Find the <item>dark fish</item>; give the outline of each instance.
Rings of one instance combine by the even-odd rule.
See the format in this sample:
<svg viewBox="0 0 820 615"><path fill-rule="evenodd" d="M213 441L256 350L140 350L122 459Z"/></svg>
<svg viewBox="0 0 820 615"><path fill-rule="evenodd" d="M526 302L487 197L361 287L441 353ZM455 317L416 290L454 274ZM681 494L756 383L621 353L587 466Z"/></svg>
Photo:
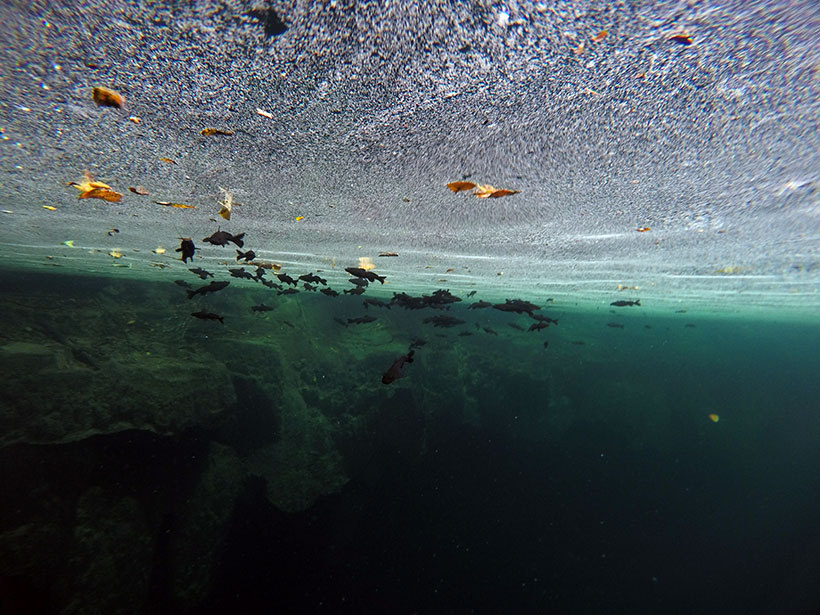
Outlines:
<svg viewBox="0 0 820 615"><path fill-rule="evenodd" d="M291 328L295 328L295 325L289 321L287 320L281 320L282 323L290 327Z"/></svg>
<svg viewBox="0 0 820 615"><path fill-rule="evenodd" d="M238 235L233 235L225 231L219 230L209 237L202 240L213 245L222 246L224 247L229 242L233 242L237 247L242 248L244 245L243 239L245 232Z"/></svg>
<svg viewBox="0 0 820 615"><path fill-rule="evenodd" d="M306 290L315 292L317 290L317 286L309 284L306 281L303 285L303 286L305 289Z"/></svg>
<svg viewBox="0 0 820 615"><path fill-rule="evenodd" d="M198 268L194 269L190 269L188 270L201 278L201 279L205 280L209 276L213 278L214 277L212 273L208 272L201 268Z"/></svg>
<svg viewBox="0 0 820 615"><path fill-rule="evenodd" d="M263 285L269 288L281 290L283 289L283 286L274 282L271 280L262 279L261 282Z"/></svg>
<svg viewBox="0 0 820 615"><path fill-rule="evenodd" d="M195 290L186 290L189 299L198 294L205 294L211 292L215 292L223 289L229 285L229 281L214 281L209 284L205 286L200 287Z"/></svg>
<svg viewBox="0 0 820 615"><path fill-rule="evenodd" d="M534 304L518 299L507 299L505 303L501 304L495 304L491 307L498 310L507 312L524 313L530 313L540 308Z"/></svg>
<svg viewBox="0 0 820 615"><path fill-rule="evenodd" d="M363 304L366 309L370 305L390 309L390 304L381 300L373 298L369 298L364 300Z"/></svg>
<svg viewBox="0 0 820 615"><path fill-rule="evenodd" d="M330 288L323 288L319 290L321 291L320 292L327 296L334 297L338 297L339 293L336 291Z"/></svg>
<svg viewBox="0 0 820 615"><path fill-rule="evenodd" d="M376 321L377 319L376 317L369 315L364 316L352 319L347 319L347 324L364 324Z"/></svg>
<svg viewBox="0 0 820 615"><path fill-rule="evenodd" d="M497 336L498 334L496 331L488 327L484 327L483 329L486 333Z"/></svg>
<svg viewBox="0 0 820 615"><path fill-rule="evenodd" d="M619 323L612 322L608 322L607 325L608 327L615 328L624 329L624 325Z"/></svg>
<svg viewBox="0 0 820 615"><path fill-rule="evenodd" d="M343 290L344 294L360 295L364 293L365 291L365 287L357 286L359 287Z"/></svg>
<svg viewBox="0 0 820 615"><path fill-rule="evenodd" d="M295 286L297 285L297 281L288 275L286 274L276 274L276 276L281 282L289 284Z"/></svg>
<svg viewBox="0 0 820 615"><path fill-rule="evenodd" d="M369 283L367 280L358 278L351 278L347 281L350 283L360 287L367 287Z"/></svg>
<svg viewBox="0 0 820 615"><path fill-rule="evenodd" d="M426 303L423 297L414 297L403 292L401 293L395 293L391 300L391 304L395 304L405 309L420 309L426 307Z"/></svg>
<svg viewBox="0 0 820 615"><path fill-rule="evenodd" d="M676 310L675 313L685 313L688 311L685 309L679 309L681 310Z"/></svg>
<svg viewBox="0 0 820 615"><path fill-rule="evenodd" d="M572 343L573 345L584 346L585 344L585 342L581 341L573 341Z"/></svg>
<svg viewBox="0 0 820 615"><path fill-rule="evenodd" d="M187 281L181 280L175 280L174 283L179 286L186 288L191 288L191 286Z"/></svg>
<svg viewBox="0 0 820 615"><path fill-rule="evenodd" d="M537 331L542 330L548 327L549 327L549 323L545 322L536 322L529 327L528 331Z"/></svg>
<svg viewBox="0 0 820 615"><path fill-rule="evenodd" d="M239 250L236 250L237 254L236 259L237 261L241 260L245 260L246 263L251 261L256 257L255 253L252 249L243 253Z"/></svg>
<svg viewBox="0 0 820 615"><path fill-rule="evenodd" d="M327 285L327 280L322 278L315 274L309 273L310 274L305 274L298 277L298 279L309 283Z"/></svg>
<svg viewBox="0 0 820 615"><path fill-rule="evenodd" d="M685 328L695 328L696 326L695 324L691 323L686 323L685 326Z"/></svg>
<svg viewBox="0 0 820 615"><path fill-rule="evenodd" d="M334 321L343 326L346 327L348 326L346 322L342 319L337 317L334 317Z"/></svg>
<svg viewBox="0 0 820 615"><path fill-rule="evenodd" d="M453 317L441 315L442 316L433 316L426 318L422 321L425 324L431 324L436 327L444 327L448 328L462 324L464 324L466 321Z"/></svg>
<svg viewBox="0 0 820 615"><path fill-rule="evenodd" d="M191 238L181 238L181 242L180 247L174 251L181 253L181 258L185 264L189 260L187 259L193 260L194 254L196 249L194 244Z"/></svg>
<svg viewBox="0 0 820 615"><path fill-rule="evenodd" d="M257 281L261 281L265 274L265 268L261 266L258 266L254 276Z"/></svg>
<svg viewBox="0 0 820 615"><path fill-rule="evenodd" d="M292 288L288 288L288 289L283 290L278 293L280 295L290 295L297 294L300 292L296 289Z"/></svg>
<svg viewBox="0 0 820 615"><path fill-rule="evenodd" d="M548 349L549 343L548 341L544 341L543 346L545 350Z"/></svg>
<svg viewBox="0 0 820 615"><path fill-rule="evenodd" d="M380 276L371 271L368 271L362 268L354 267L349 267L344 269L345 271L356 277L368 280L369 282L373 282L377 280L383 285L386 278L385 276Z"/></svg>
<svg viewBox="0 0 820 615"><path fill-rule="evenodd" d="M200 319L207 320L219 320L223 325L224 323L223 317L218 315L214 313L208 312L203 310L198 312L191 313L192 316Z"/></svg>
<svg viewBox="0 0 820 615"><path fill-rule="evenodd" d="M470 331L463 331L459 333L458 336L470 336L474 334Z"/></svg>
<svg viewBox="0 0 820 615"><path fill-rule="evenodd" d="M630 306L641 306L640 299L634 301L628 300L621 300L610 303L611 306L621 307Z"/></svg>
<svg viewBox="0 0 820 615"><path fill-rule="evenodd" d="M271 306L265 305L264 303L260 303L262 304L251 306L251 310L255 312L265 312L274 310L275 308Z"/></svg>
<svg viewBox="0 0 820 615"><path fill-rule="evenodd" d="M466 297L472 297L476 294L477 290L473 290L466 294Z"/></svg>
<svg viewBox="0 0 820 615"><path fill-rule="evenodd" d="M403 355L397 359L395 361L387 371L382 375L382 384L389 384L402 377L403 377L402 368L405 363L412 363L413 361L414 350L412 349L405 355Z"/></svg>
<svg viewBox="0 0 820 615"><path fill-rule="evenodd" d="M556 325L558 324L558 320L539 314L528 313L530 317L539 322L550 323Z"/></svg>
<svg viewBox="0 0 820 615"><path fill-rule="evenodd" d="M486 301L481 300L471 304L468 308L469 309L478 309L490 307L493 305L491 303Z"/></svg>
<svg viewBox="0 0 820 615"><path fill-rule="evenodd" d="M411 342L410 347L410 349L418 348L424 346L426 343L426 341L420 338L416 338Z"/></svg>
<svg viewBox="0 0 820 615"><path fill-rule="evenodd" d="M521 331L525 331L525 329L521 326L515 323L508 323L508 326L514 329Z"/></svg>
<svg viewBox="0 0 820 615"><path fill-rule="evenodd" d="M462 301L462 299L453 295L447 290L440 289L433 292L432 296L424 297L427 303L432 307L438 307L453 303Z"/></svg>
<svg viewBox="0 0 820 615"><path fill-rule="evenodd" d="M243 279L254 279L254 276L240 267L241 268L237 268L227 269L232 277Z"/></svg>

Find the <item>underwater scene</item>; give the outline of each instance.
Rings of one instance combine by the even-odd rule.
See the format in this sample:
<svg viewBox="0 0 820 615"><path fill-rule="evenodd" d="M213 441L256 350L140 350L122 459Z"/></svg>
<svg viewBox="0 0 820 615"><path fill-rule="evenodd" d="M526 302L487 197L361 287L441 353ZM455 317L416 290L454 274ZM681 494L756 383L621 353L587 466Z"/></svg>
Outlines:
<svg viewBox="0 0 820 615"><path fill-rule="evenodd" d="M461 2L238 0L0 2L0 306L0 614L446 613L820 614L820 79L820 5L812 1Z"/></svg>

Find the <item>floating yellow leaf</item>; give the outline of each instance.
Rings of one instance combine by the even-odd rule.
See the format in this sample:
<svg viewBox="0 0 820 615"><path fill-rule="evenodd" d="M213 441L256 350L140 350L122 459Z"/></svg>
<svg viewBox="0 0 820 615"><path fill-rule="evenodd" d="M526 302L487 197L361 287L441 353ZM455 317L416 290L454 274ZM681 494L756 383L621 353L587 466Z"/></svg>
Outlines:
<svg viewBox="0 0 820 615"><path fill-rule="evenodd" d="M88 192L96 188L111 189L111 187L103 182L95 181L92 175L86 169L83 173L85 180L81 182L69 182L67 185L75 187L81 192Z"/></svg>
<svg viewBox="0 0 820 615"><path fill-rule="evenodd" d="M56 211L57 208L52 206L47 205L43 205L42 208L43 208L50 211Z"/></svg>
<svg viewBox="0 0 820 615"><path fill-rule="evenodd" d="M116 259L118 259L122 257L124 255L120 252L115 250L111 250L113 251L109 252L109 255Z"/></svg>
<svg viewBox="0 0 820 615"><path fill-rule="evenodd" d="M181 204L182 203L165 202L155 201L155 203L163 206L176 208L183 209L196 209L197 207L193 205Z"/></svg>
<svg viewBox="0 0 820 615"><path fill-rule="evenodd" d="M103 87L95 87L93 89L92 96L95 103L100 106L104 106L120 108L124 105L124 99L120 94L113 90Z"/></svg>
<svg viewBox="0 0 820 615"><path fill-rule="evenodd" d="M61 243L64 245L68 247L74 247L74 240L68 240Z"/></svg>
<svg viewBox="0 0 820 615"><path fill-rule="evenodd" d="M295 219L296 222L300 221L304 219L304 216L297 216Z"/></svg>
<svg viewBox="0 0 820 615"><path fill-rule="evenodd" d="M130 121L136 124L139 124L141 121L140 117L134 116L133 115L126 118Z"/></svg>
<svg viewBox="0 0 820 615"><path fill-rule="evenodd" d="M719 415L714 413L710 413L708 416L711 421L715 423L717 423L719 420Z"/></svg>
<svg viewBox="0 0 820 615"><path fill-rule="evenodd" d="M175 165L178 163L174 160L166 157L160 157L159 160L166 163Z"/></svg>
<svg viewBox="0 0 820 615"><path fill-rule="evenodd" d="M160 255L165 253L166 251L166 249L162 247L158 247L152 251L154 252L152 253Z"/></svg>
<svg viewBox="0 0 820 615"><path fill-rule="evenodd" d="M267 111L257 108L256 113L261 116L269 119L273 119L273 114Z"/></svg>
<svg viewBox="0 0 820 615"><path fill-rule="evenodd" d="M200 134L204 136L212 136L219 135L230 136L234 134L234 131L228 131L215 128L206 128L202 130L201 129Z"/></svg>
<svg viewBox="0 0 820 615"><path fill-rule="evenodd" d="M463 191L471 190L476 187L476 183L465 181L457 181L446 184L448 188L455 193Z"/></svg>
<svg viewBox="0 0 820 615"><path fill-rule="evenodd" d="M218 201L218 203L221 207L217 214L227 220L230 220L232 209L234 203L232 194L223 188L219 187L219 189L225 194L222 200Z"/></svg>
<svg viewBox="0 0 820 615"><path fill-rule="evenodd" d="M370 257L359 257L358 264L359 268L363 269L367 271L374 269L375 267Z"/></svg>

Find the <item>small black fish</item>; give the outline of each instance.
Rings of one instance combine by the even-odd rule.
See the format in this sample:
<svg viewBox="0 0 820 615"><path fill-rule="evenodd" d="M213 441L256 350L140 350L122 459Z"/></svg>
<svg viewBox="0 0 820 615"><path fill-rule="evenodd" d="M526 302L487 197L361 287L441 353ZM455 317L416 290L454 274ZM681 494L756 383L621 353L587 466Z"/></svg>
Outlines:
<svg viewBox="0 0 820 615"><path fill-rule="evenodd" d="M212 273L208 272L201 268L198 268L194 269L190 269L188 270L201 278L201 279L205 280L209 276L213 278L214 277Z"/></svg>
<svg viewBox="0 0 820 615"><path fill-rule="evenodd" d="M298 279L309 283L327 285L327 280L322 278L314 274L310 273L308 274L304 274L298 277Z"/></svg>
<svg viewBox="0 0 820 615"><path fill-rule="evenodd" d="M685 313L688 311L685 309L678 309L680 310L675 310L675 313Z"/></svg>
<svg viewBox="0 0 820 615"><path fill-rule="evenodd" d="M319 290L321 291L320 292L327 296L334 297L338 297L339 293L336 291L330 288L323 288Z"/></svg>
<svg viewBox="0 0 820 615"><path fill-rule="evenodd" d="M286 274L276 274L276 276L281 282L289 284L295 286L297 285L297 281L288 275Z"/></svg>
<svg viewBox="0 0 820 615"><path fill-rule="evenodd" d="M481 300L471 304L468 308L469 309L478 309L490 307L493 305L491 303L486 301Z"/></svg>
<svg viewBox="0 0 820 615"><path fill-rule="evenodd" d="M265 305L264 303L260 303L262 304L251 306L251 310L255 312L265 312L274 310L275 308L271 306Z"/></svg>
<svg viewBox="0 0 820 615"><path fill-rule="evenodd" d="M528 313L530 317L539 322L550 323L556 325L558 324L558 320L539 314Z"/></svg>
<svg viewBox="0 0 820 615"><path fill-rule="evenodd" d="M585 342L581 341L573 341L572 343L573 345L584 346L585 344Z"/></svg>
<svg viewBox="0 0 820 615"><path fill-rule="evenodd" d="M466 297L472 297L476 294L477 290L473 290L466 294Z"/></svg>
<svg viewBox="0 0 820 615"><path fill-rule="evenodd" d="M474 334L470 331L462 331L457 335L462 337L469 336L473 335Z"/></svg>
<svg viewBox="0 0 820 615"><path fill-rule="evenodd" d="M263 285L269 288L281 290L283 289L283 286L274 282L271 280L264 279L260 281Z"/></svg>
<svg viewBox="0 0 820 615"><path fill-rule="evenodd" d="M443 327L450 328L465 323L465 321L457 318L443 315L439 316L433 316L423 319L422 323L427 324L431 324L436 327Z"/></svg>
<svg viewBox="0 0 820 615"><path fill-rule="evenodd" d="M359 278L351 278L347 281L350 283L360 287L367 287L369 283L367 280Z"/></svg>
<svg viewBox="0 0 820 615"><path fill-rule="evenodd" d="M257 281L262 281L266 271L264 267L260 266L258 266L254 276Z"/></svg>
<svg viewBox="0 0 820 615"><path fill-rule="evenodd" d="M607 325L608 327L615 328L624 329L624 325L619 323L612 322L608 322Z"/></svg>
<svg viewBox="0 0 820 615"><path fill-rule="evenodd" d="M203 310L198 312L191 313L191 316L195 317L199 319L208 320L219 320L221 324L224 324L224 320L223 317L218 315L214 313L208 312Z"/></svg>
<svg viewBox="0 0 820 615"><path fill-rule="evenodd" d="M236 259L237 261L241 260L245 260L246 263L254 259L256 256L255 252L252 250L247 251L243 253L239 250L236 250L237 254Z"/></svg>
<svg viewBox="0 0 820 615"><path fill-rule="evenodd" d="M200 287L195 290L187 290L186 292L189 299L198 294L205 294L211 292L215 292L223 289L229 285L229 281L214 281L209 284L205 286Z"/></svg>
<svg viewBox="0 0 820 615"><path fill-rule="evenodd" d="M219 246L226 246L228 242L233 242L237 247L242 248L244 245L243 239L245 232L238 235L233 235L225 231L218 230L209 237L203 239L203 241Z"/></svg>
<svg viewBox="0 0 820 615"><path fill-rule="evenodd" d="M371 271L366 270L362 268L356 267L349 267L344 269L345 271L356 277L360 278L373 282L377 280L383 285L386 278L385 276L380 276Z"/></svg>
<svg viewBox="0 0 820 615"><path fill-rule="evenodd" d="M423 339L419 338L415 338L411 343L410 345L410 349L418 348L424 346L427 342Z"/></svg>
<svg viewBox="0 0 820 615"><path fill-rule="evenodd" d="M549 323L545 322L536 322L529 327L528 331L537 331L542 330L548 327L549 327Z"/></svg>
<svg viewBox="0 0 820 615"><path fill-rule="evenodd" d="M181 238L181 242L180 247L174 251L181 253L181 258L185 264L189 260L187 259L193 260L194 254L196 249L194 244L191 238Z"/></svg>
<svg viewBox="0 0 820 615"><path fill-rule="evenodd" d="M515 323L508 323L508 326L514 329L521 331L525 331L525 329L521 326Z"/></svg>
<svg viewBox="0 0 820 615"><path fill-rule="evenodd" d="M530 313L540 308L534 304L518 299L512 299L514 300L507 299L505 303L501 304L495 304L491 307L498 310L507 312L524 313Z"/></svg>
<svg viewBox="0 0 820 615"><path fill-rule="evenodd" d="M487 333L496 336L499 334L494 330L488 327L483 327L483 330Z"/></svg>
<svg viewBox="0 0 820 615"><path fill-rule="evenodd" d="M414 350L410 349L408 353L399 357L383 375L382 380L382 384L389 384L402 377L403 377L402 368L405 363L412 363L413 361Z"/></svg>
<svg viewBox="0 0 820 615"><path fill-rule="evenodd" d="M358 286L355 288L343 290L344 294L360 295L364 293L365 291L365 287Z"/></svg>
<svg viewBox="0 0 820 615"><path fill-rule="evenodd" d="M346 327L348 326L346 322L342 319L337 317L334 317L334 321L343 326Z"/></svg>
<svg viewBox="0 0 820 615"><path fill-rule="evenodd" d="M229 268L228 270L232 278L233 277L243 279L254 279L254 276L240 267L241 268Z"/></svg>
<svg viewBox="0 0 820 615"><path fill-rule="evenodd" d="M310 283L304 282L303 286L306 290L316 292L317 288L317 286L309 284Z"/></svg>
<svg viewBox="0 0 820 615"><path fill-rule="evenodd" d="M292 288L288 288L279 292L278 295L290 295L297 294L300 292L296 289Z"/></svg>
<svg viewBox="0 0 820 615"><path fill-rule="evenodd" d="M347 321L348 324L364 324L376 321L377 319L376 317L369 315L364 316L352 319L348 318Z"/></svg>
<svg viewBox="0 0 820 615"><path fill-rule="evenodd" d="M544 341L543 346L545 350L547 350L549 345L549 343L548 341Z"/></svg>
<svg viewBox="0 0 820 615"><path fill-rule="evenodd" d="M685 326L685 328L695 328L696 326L695 324L691 323L686 323Z"/></svg>
<svg viewBox="0 0 820 615"><path fill-rule="evenodd" d="M621 307L630 306L641 306L640 299L634 301L628 300L621 300L610 303L611 306Z"/></svg>
<svg viewBox="0 0 820 615"><path fill-rule="evenodd" d="M370 305L390 309L390 304L381 300L373 298L369 298L364 300L363 304L366 309Z"/></svg>
<svg viewBox="0 0 820 615"><path fill-rule="evenodd" d="M175 280L174 283L175 284L182 287L187 288L191 288L191 286L187 281L181 280Z"/></svg>

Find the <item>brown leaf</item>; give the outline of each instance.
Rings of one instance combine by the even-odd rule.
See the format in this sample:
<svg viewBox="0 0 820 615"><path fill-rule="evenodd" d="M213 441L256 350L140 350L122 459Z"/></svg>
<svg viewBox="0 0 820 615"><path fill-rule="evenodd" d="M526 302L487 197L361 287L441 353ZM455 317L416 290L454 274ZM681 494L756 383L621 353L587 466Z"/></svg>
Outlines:
<svg viewBox="0 0 820 615"><path fill-rule="evenodd" d="M142 186L138 186L134 187L129 187L129 190L133 193L140 195L147 195L150 193Z"/></svg>
<svg viewBox="0 0 820 615"><path fill-rule="evenodd" d="M604 40L608 34L608 30L601 30L601 31L591 38L591 42L598 43Z"/></svg>
<svg viewBox="0 0 820 615"><path fill-rule="evenodd" d="M219 135L230 136L234 134L234 131L228 131L215 128L206 128L202 130L201 129L200 134L204 136L212 136Z"/></svg>
<svg viewBox="0 0 820 615"><path fill-rule="evenodd" d="M446 184L448 188L455 193L463 191L470 190L476 187L476 183L465 181L457 181Z"/></svg>
<svg viewBox="0 0 820 615"><path fill-rule="evenodd" d="M123 97L118 93L110 89L103 87L95 87L93 89L92 96L95 103L100 106L105 106L118 108L122 108L125 102Z"/></svg>
<svg viewBox="0 0 820 615"><path fill-rule="evenodd" d="M497 198L511 195L520 193L520 190L497 189L499 190L495 190L489 194L489 198Z"/></svg>

